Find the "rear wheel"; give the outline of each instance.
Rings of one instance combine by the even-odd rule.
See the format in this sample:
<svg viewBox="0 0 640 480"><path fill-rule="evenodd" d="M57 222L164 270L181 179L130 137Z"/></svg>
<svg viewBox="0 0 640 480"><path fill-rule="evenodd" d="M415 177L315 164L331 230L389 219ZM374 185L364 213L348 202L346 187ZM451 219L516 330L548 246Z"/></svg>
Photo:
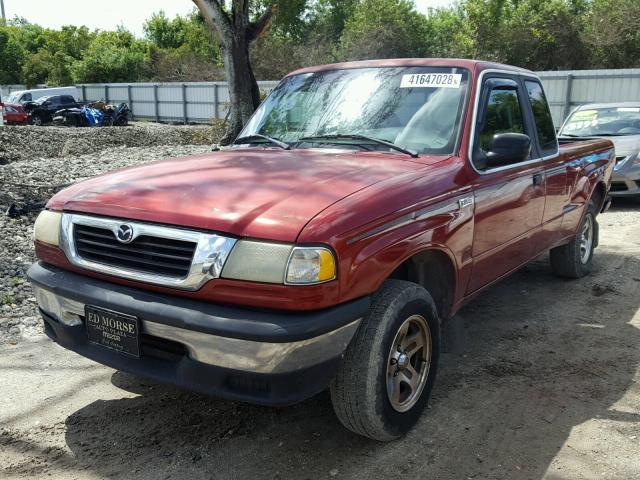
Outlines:
<svg viewBox="0 0 640 480"><path fill-rule="evenodd" d="M438 315L434 301L424 288L414 283L397 280L388 280L374 297L370 311L363 321L345 354L344 362L331 385L331 397L335 412L343 425L353 432L379 441L390 441L401 436L414 426L426 406L435 379L440 348L440 332Z"/></svg>
<svg viewBox="0 0 640 480"><path fill-rule="evenodd" d="M596 245L597 227L598 229L596 217L597 211L594 203L590 202L587 208L587 211L580 225L574 238L568 243L555 248L550 251L550 259L553 273L558 276L568 278L580 278L588 274L591 270L594 250Z"/></svg>

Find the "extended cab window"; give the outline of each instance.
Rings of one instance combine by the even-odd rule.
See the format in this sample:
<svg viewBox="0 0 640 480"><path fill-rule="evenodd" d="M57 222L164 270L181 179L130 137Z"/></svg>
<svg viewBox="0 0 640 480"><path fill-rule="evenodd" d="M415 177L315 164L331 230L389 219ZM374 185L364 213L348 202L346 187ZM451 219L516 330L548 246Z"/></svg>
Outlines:
<svg viewBox="0 0 640 480"><path fill-rule="evenodd" d="M558 148L553 120L550 111L543 89L539 82L527 80L525 82L534 118L541 150L543 155L552 155L556 153Z"/></svg>
<svg viewBox="0 0 640 480"><path fill-rule="evenodd" d="M498 85L492 88L489 94L485 110L483 125L479 138L480 143L480 147L484 152L488 151L494 135L501 133L525 133L523 116L517 89L511 86Z"/></svg>

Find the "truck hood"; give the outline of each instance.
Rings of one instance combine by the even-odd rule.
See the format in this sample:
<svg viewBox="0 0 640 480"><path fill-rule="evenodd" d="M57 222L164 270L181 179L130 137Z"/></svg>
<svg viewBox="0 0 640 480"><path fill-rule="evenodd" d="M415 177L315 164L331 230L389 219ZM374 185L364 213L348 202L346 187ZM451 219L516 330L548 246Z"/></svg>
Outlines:
<svg viewBox="0 0 640 480"><path fill-rule="evenodd" d="M419 163L402 155L374 152L361 152L311 149L287 151L268 149L238 149L169 160L126 169L93 178L74 185L60 192L49 201L48 208L128 219L162 223L229 233L234 235L293 242L307 222L327 207L355 192L386 179L425 167L424 156Z"/></svg>

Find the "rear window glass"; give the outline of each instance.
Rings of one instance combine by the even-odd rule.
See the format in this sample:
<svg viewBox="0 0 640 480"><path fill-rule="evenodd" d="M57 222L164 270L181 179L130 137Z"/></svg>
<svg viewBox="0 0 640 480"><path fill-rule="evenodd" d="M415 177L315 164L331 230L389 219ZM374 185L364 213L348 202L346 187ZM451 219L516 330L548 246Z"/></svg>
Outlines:
<svg viewBox="0 0 640 480"><path fill-rule="evenodd" d="M557 144L554 124L544 92L540 84L534 81L525 81L526 86L534 117L536 129L540 145L543 155L554 154L557 150Z"/></svg>

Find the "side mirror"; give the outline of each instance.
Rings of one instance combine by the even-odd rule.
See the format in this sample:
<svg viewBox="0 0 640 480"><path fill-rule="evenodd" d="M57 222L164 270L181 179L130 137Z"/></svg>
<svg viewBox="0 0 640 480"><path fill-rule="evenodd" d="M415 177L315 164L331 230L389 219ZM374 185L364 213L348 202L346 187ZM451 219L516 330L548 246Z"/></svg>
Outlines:
<svg viewBox="0 0 640 480"><path fill-rule="evenodd" d="M512 164L523 162L529 158L531 150L531 141L530 137L524 134L516 133L502 133L494 135L489 147L489 149L486 153L486 160L485 164L487 168L497 167Z"/></svg>

